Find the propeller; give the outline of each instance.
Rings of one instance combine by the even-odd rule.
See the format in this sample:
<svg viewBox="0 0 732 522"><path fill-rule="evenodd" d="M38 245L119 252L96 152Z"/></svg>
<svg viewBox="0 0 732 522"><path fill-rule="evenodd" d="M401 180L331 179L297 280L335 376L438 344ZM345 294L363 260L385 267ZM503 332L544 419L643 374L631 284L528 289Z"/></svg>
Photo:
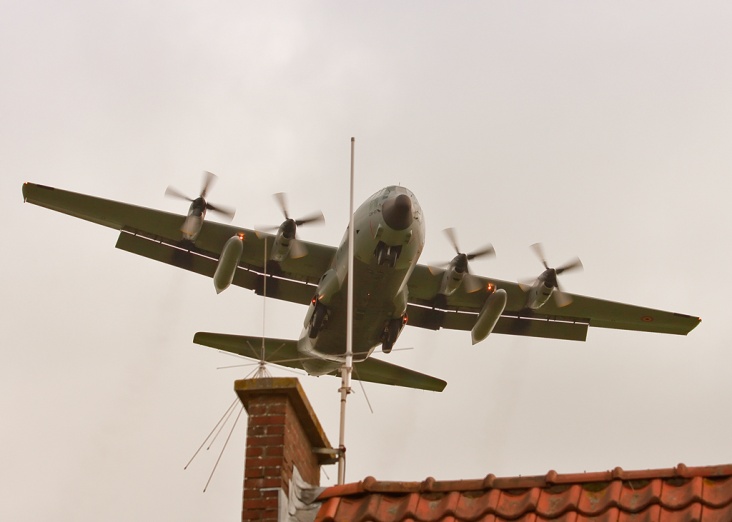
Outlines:
<svg viewBox="0 0 732 522"><path fill-rule="evenodd" d="M200 200L200 204L207 209L222 215L230 221L232 220L235 214L235 210L228 207L212 205L205 200L206 196L213 183L217 180L217 176L209 171L204 171L203 182L199 197L195 199L189 197L174 187L168 186L165 192L165 195L171 197L188 201L192 203L195 203Z"/></svg>
<svg viewBox="0 0 732 522"><path fill-rule="evenodd" d="M550 268L546 260L543 247L541 243L536 243L530 246L545 268L544 276L544 281L547 285L555 288L553 295L557 306L562 307L569 305L573 300L561 290L557 277L565 272L584 268L578 256L555 268Z"/></svg>
<svg viewBox="0 0 732 522"><path fill-rule="evenodd" d="M469 268L469 262L478 258L495 256L495 250L491 243L469 253L462 253L457 240L457 236L454 228L448 228L443 231L454 249L456 253L456 257L449 262L438 265L442 268L446 267L453 263L456 272L465 274L463 283L467 292L470 293L477 291L481 286L479 281L471 276Z"/></svg>
<svg viewBox="0 0 732 522"><path fill-rule="evenodd" d="M305 217L298 219L291 218L289 212L285 193L281 192L273 195L279 207L286 220L281 225L275 226L271 226L259 227L258 230L271 232L282 228L283 237L290 240L290 257L294 259L300 258L307 255L307 249L304 244L297 239L296 234L298 226L318 223L324 223L325 219L323 214L319 211L312 213Z"/></svg>
<svg viewBox="0 0 732 522"><path fill-rule="evenodd" d="M274 196L286 220L290 220L294 222L296 226L298 226L313 223L320 223L325 221L324 216L320 211L315 212L306 217L299 219L291 219L288 212L285 193L275 193Z"/></svg>

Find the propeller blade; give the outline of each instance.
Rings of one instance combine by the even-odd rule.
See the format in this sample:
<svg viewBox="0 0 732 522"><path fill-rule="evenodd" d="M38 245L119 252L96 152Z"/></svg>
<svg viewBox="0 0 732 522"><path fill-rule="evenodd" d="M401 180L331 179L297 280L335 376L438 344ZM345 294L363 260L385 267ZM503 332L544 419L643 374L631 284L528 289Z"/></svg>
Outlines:
<svg viewBox="0 0 732 522"><path fill-rule="evenodd" d="M203 183L200 195L205 199L206 195L212 184L216 181L217 177L216 175L208 171L204 171Z"/></svg>
<svg viewBox="0 0 732 522"><path fill-rule="evenodd" d="M549 269L549 267L546 261L543 247L541 243L536 243L531 245L532 250L533 250L542 263L545 268L545 269Z"/></svg>
<svg viewBox="0 0 732 522"><path fill-rule="evenodd" d="M286 197L285 193L281 192L273 195L286 219L289 219L289 215L288 213L286 201Z"/></svg>
<svg viewBox="0 0 732 522"><path fill-rule="evenodd" d="M292 239L290 245L290 253L289 257L293 259L298 259L304 257L309 253L304 243L296 239Z"/></svg>
<svg viewBox="0 0 732 522"><path fill-rule="evenodd" d="M495 256L495 251L494 247L490 244L486 245L486 246L467 255L467 258L469 261L477 258L489 256Z"/></svg>
<svg viewBox="0 0 732 522"><path fill-rule="evenodd" d="M325 221L324 215L319 211L318 211L304 218L296 220L295 222L297 226L313 223L319 223Z"/></svg>
<svg viewBox="0 0 732 522"><path fill-rule="evenodd" d="M235 213L235 209L233 209L226 207L219 206L215 206L207 202L206 207L207 209L220 214L227 218L229 221L233 220Z"/></svg>
<svg viewBox="0 0 732 522"><path fill-rule="evenodd" d="M255 234L260 238L266 234L264 233L271 233L277 231L279 228L279 226L259 226L255 227Z"/></svg>
<svg viewBox="0 0 732 522"><path fill-rule="evenodd" d="M521 290L525 293L531 290L532 287L535 281L534 279L523 279L518 281L518 285Z"/></svg>
<svg viewBox="0 0 732 522"><path fill-rule="evenodd" d="M468 273L463 276L463 285L467 293L473 293L479 291L482 287L480 279Z"/></svg>
<svg viewBox="0 0 732 522"><path fill-rule="evenodd" d="M447 228L443 230L443 231L448 238L449 241L455 250L457 254L460 254L460 250L458 244L456 235L455 230L454 228Z"/></svg>
<svg viewBox="0 0 732 522"><path fill-rule="evenodd" d="M557 274L560 274L566 271L574 270L578 269L582 270L583 266L579 258L576 257L563 265L556 269Z"/></svg>
<svg viewBox="0 0 732 522"><path fill-rule="evenodd" d="M177 189L171 186L168 186L165 191L165 195L169 197L175 197L173 198L183 199L187 201L192 202L193 200L181 192Z"/></svg>
<svg viewBox="0 0 732 522"><path fill-rule="evenodd" d="M557 286L552 293L554 298L556 305L561 308L567 306L572 303L572 298L567 294L563 292Z"/></svg>
<svg viewBox="0 0 732 522"><path fill-rule="evenodd" d="M444 271L445 267L449 265L449 261L448 263L442 264L431 264L427 266L428 269L433 276L439 275L443 273L444 273Z"/></svg>

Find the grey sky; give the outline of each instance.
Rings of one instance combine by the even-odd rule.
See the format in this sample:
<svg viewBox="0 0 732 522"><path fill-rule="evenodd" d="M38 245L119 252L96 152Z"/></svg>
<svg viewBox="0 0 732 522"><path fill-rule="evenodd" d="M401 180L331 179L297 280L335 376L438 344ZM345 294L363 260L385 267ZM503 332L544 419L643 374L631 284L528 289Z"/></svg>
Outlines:
<svg viewBox="0 0 732 522"><path fill-rule="evenodd" d="M2 276L4 338L0 368L0 520L236 519L240 512L245 422L241 422L207 493L201 492L221 445L216 445L184 472L184 464L233 399L233 381L250 370L215 370L237 360L191 343L198 330L257 335L262 333L262 299L237 287L217 296L211 281L114 249L115 232L21 202L21 182L31 181L171 211L186 212L186 204L162 197L168 183L195 195L204 169L220 175L210 201L237 207L235 223L249 227L282 221L270 194L287 191L293 215L322 209L327 226L300 230L303 239L336 244L347 222L349 139L357 137L357 201L388 184L401 183L417 194L429 227L423 262L447 261L453 252L440 231L453 225L465 250L493 242L498 258L472 264L476 272L510 280L538 275L542 267L527 247L542 240L551 264L579 255L586 269L561 280L568 291L701 316L704 321L688 338L591 329L585 343L494 336L474 347L467 333L406 330L389 360L448 380L443 394L366 385L375 414L370 415L359 386L349 402L347 479L415 480L586 471L732 463L732 430L727 276L732 256L728 202L732 164L732 9L728 2L156 2L28 2L0 1L0 184L6 224ZM332 442L337 441L338 380L303 377L302 382ZM303 307L267 301L266 335L297 337L305 311Z"/></svg>

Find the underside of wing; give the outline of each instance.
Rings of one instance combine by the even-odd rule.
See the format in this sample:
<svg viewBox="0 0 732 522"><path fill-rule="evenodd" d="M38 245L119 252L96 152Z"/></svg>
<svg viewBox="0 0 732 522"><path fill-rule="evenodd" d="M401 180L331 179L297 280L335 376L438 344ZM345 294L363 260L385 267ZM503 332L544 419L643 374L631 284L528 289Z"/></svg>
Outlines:
<svg viewBox="0 0 732 522"><path fill-rule="evenodd" d="M266 266L265 252L271 252L274 239L273 235L211 221L204 221L194 243L183 241L181 228L186 220L185 216L26 182L23 186L23 197L27 202L118 230L120 234L116 246L120 249L210 277L215 273L219 258L228 240L236 236L243 240L242 254L234 274L232 284L253 290L260 294L264 293ZM286 259L277 266L277 273L267 273L267 296L304 304L311 299L314 285L331 264L336 248L302 241L309 254L299 259Z"/></svg>
<svg viewBox="0 0 732 522"><path fill-rule="evenodd" d="M702 319L693 316L610 301L584 296L565 293L570 304L559 308L552 298L538 310L526 309L527 296L517 283L477 276L470 276L477 282L475 291L469 292L460 287L450 296L439 295L442 274L418 264L409 280L410 302L408 313L410 325L437 330L441 328L464 330L472 330L489 296L498 288L506 291L506 306L494 328L495 333L585 341L588 327L597 327L685 335L695 328Z"/></svg>

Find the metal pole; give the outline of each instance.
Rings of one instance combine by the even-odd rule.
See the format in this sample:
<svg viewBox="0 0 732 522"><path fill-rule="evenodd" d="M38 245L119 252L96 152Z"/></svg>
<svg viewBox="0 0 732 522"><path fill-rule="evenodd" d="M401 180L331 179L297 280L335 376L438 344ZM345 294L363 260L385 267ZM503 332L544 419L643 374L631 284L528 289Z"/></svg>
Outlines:
<svg viewBox="0 0 732 522"><path fill-rule="evenodd" d="M340 391L341 396L340 415L339 450L338 473L338 484L345 484L345 424L347 396L350 391L350 379L353 363L353 297L354 241L355 234L354 229L354 160L355 138L351 137L350 191L350 210L348 244L348 278L347 319L346 332L347 336L346 347L346 361L341 371L342 381Z"/></svg>

